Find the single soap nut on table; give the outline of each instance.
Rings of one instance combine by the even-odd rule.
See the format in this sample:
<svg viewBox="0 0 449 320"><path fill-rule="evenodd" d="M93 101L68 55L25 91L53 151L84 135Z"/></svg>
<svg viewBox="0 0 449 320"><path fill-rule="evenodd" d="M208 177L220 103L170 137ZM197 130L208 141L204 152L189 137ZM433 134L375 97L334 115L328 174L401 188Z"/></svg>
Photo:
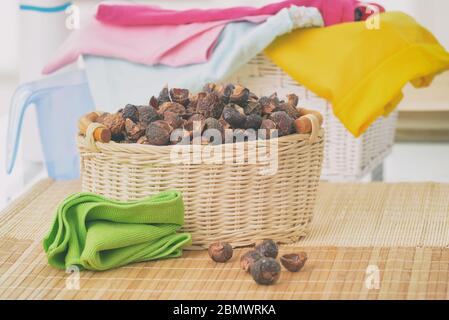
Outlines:
<svg viewBox="0 0 449 320"><path fill-rule="evenodd" d="M293 272L297 272L301 270L305 264L308 258L306 253L304 252L297 253L299 254L294 253L286 254L280 257L280 261L281 263L288 271Z"/></svg>
<svg viewBox="0 0 449 320"><path fill-rule="evenodd" d="M256 262L260 259L264 257L263 256L259 251L255 250L251 250L242 255L240 259L240 265L242 270L249 273L251 268L254 264Z"/></svg>
<svg viewBox="0 0 449 320"><path fill-rule="evenodd" d="M233 249L231 245L229 243L225 242L216 242L218 243L214 243L209 246L208 253L212 260L216 262L224 263L225 262L232 258L233 254Z"/></svg>

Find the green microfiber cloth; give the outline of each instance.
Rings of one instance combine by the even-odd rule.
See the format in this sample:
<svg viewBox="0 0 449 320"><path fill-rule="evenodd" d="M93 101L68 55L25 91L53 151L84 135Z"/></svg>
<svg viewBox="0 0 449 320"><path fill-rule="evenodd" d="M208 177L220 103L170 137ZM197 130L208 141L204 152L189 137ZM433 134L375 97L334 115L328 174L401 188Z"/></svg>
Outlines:
<svg viewBox="0 0 449 320"><path fill-rule="evenodd" d="M137 201L126 202L114 201L92 193L80 193L74 194L65 199L58 207L55 219L50 231L43 241L43 246L48 258L49 265L62 269L75 265L81 269L98 270L105 270L125 265L130 263L181 256L183 247L191 244L191 235L187 233L175 233L184 224L184 207L181 193L176 191L168 191Z"/></svg>

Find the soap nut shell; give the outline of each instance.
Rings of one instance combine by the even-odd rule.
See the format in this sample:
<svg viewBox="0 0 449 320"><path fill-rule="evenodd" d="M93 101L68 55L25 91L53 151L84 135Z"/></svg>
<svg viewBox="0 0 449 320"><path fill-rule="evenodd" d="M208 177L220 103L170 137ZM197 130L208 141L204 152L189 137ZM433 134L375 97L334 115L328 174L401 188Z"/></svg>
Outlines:
<svg viewBox="0 0 449 320"><path fill-rule="evenodd" d="M210 245L208 251L210 258L216 262L223 263L227 261L232 258L233 252L232 246L229 243L225 242L218 242Z"/></svg>
<svg viewBox="0 0 449 320"><path fill-rule="evenodd" d="M304 252L300 252L298 253L292 253L281 256L280 261L281 263L288 271L293 272L297 272L301 270L305 264L308 258L307 254Z"/></svg>

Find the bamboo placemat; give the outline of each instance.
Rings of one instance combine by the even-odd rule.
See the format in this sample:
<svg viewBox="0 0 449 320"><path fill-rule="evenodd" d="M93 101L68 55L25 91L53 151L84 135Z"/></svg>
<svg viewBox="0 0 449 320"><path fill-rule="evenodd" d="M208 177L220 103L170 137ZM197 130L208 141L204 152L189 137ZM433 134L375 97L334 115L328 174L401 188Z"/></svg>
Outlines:
<svg viewBox="0 0 449 320"><path fill-rule="evenodd" d="M309 235L298 243L303 246L324 246L328 245L343 246L390 246L394 247L403 246L420 246L449 247L449 184L431 183L398 183L338 184L322 183L320 186L314 216Z"/></svg>
<svg viewBox="0 0 449 320"><path fill-rule="evenodd" d="M70 274L48 266L41 245L41 239L48 230L56 205L69 194L80 190L79 182L53 182L45 179L0 214L0 299L73 299L123 299L127 298L146 299L364 299L449 299L449 271L448 226L449 214L449 185L428 183L422 184L321 184L316 211L310 235L294 246L282 246L281 252L304 250L309 254L309 261L300 273L293 274L284 270L279 283L272 287L257 286L250 277L239 269L239 257L245 249L236 250L234 259L225 264L216 264L210 260L205 252L186 252L183 258L136 264L105 272L81 272L77 281L77 274Z"/></svg>
<svg viewBox="0 0 449 320"><path fill-rule="evenodd" d="M239 257L244 250L240 249L235 253L235 257L225 264L218 264L211 261L204 252L192 251L186 252L183 258L129 265L118 269L104 272L81 272L79 276L79 289L76 288L76 275L57 270L48 266L39 243L22 240L10 240L2 243L1 251L3 256L0 269L0 299L7 299L258 299L449 299L449 250L441 248L350 248L312 247L306 248L310 259L300 273L289 273L283 269L279 283L268 287L255 284L252 278L239 269ZM299 248L283 247L282 252L295 251ZM375 282L378 275L380 282Z"/></svg>

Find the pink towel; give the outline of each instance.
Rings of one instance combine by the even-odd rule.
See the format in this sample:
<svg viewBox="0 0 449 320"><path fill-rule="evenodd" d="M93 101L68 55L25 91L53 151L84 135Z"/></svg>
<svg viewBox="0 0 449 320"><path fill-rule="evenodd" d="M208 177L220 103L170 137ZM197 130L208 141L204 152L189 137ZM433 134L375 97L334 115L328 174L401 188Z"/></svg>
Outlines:
<svg viewBox="0 0 449 320"><path fill-rule="evenodd" d="M208 60L221 32L229 20L214 21L203 23L193 23L185 25L155 25L127 27L103 24L93 18L83 25L81 29L74 31L58 50L55 56L43 69L43 74L49 74L77 60L80 55L92 55L124 59L132 62L150 65L162 64L174 67L191 64L202 63ZM266 20L269 16L263 14L262 16L242 17L233 21L249 21L255 23L260 23Z"/></svg>
<svg viewBox="0 0 449 320"><path fill-rule="evenodd" d="M244 17L264 15L273 15L282 9L294 5L299 6L314 7L320 9L326 26L344 22L354 21L355 9L359 5L359 1L355 0L288 0L271 4L259 8L251 7L238 7L214 9L194 9L181 11L164 9L154 6L130 4L113 4L103 3L98 6L96 17L99 21L110 24L126 26L151 25L174 25L190 23L207 22L222 20L233 20Z"/></svg>

